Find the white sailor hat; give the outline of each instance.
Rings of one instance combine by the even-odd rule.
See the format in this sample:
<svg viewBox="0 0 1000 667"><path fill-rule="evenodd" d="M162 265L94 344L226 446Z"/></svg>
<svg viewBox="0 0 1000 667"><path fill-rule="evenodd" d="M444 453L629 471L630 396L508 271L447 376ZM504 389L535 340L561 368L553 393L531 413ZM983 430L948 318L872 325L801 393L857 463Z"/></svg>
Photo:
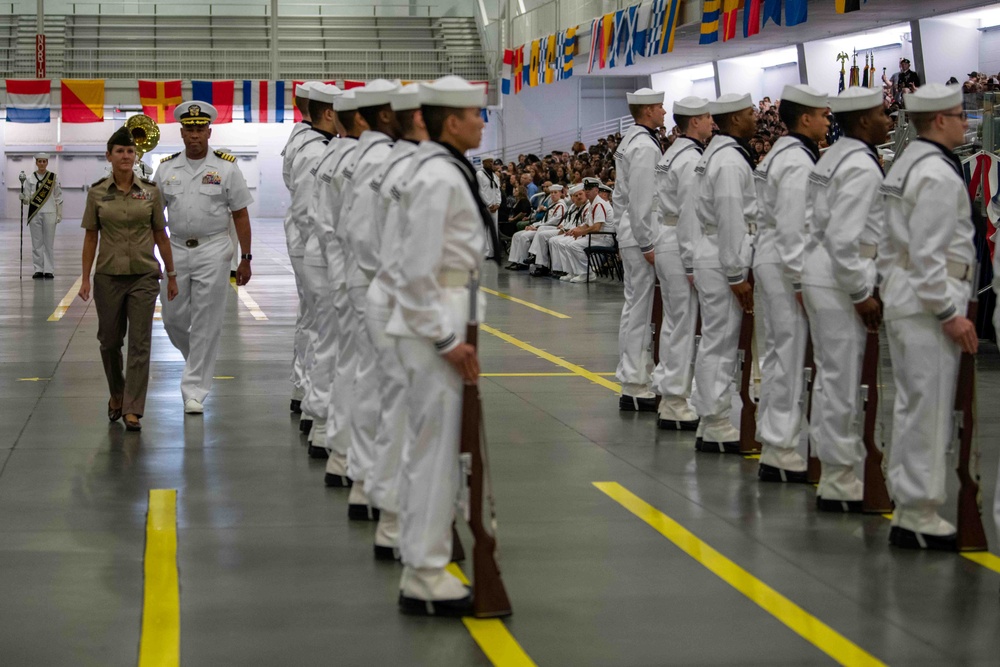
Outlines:
<svg viewBox="0 0 1000 667"><path fill-rule="evenodd" d="M948 86L937 83L929 83L919 88L914 92L904 94L905 109L909 112L936 112L948 110L963 103L961 87L956 85Z"/></svg>
<svg viewBox="0 0 1000 667"><path fill-rule="evenodd" d="M883 106L883 94L881 88L874 89L856 86L845 90L835 97L829 99L829 107L833 113L842 113L866 110Z"/></svg>
<svg viewBox="0 0 1000 667"><path fill-rule="evenodd" d="M826 109L829 105L829 96L807 85L801 84L784 86L780 99L783 101L789 101L807 107L821 109Z"/></svg>
<svg viewBox="0 0 1000 667"><path fill-rule="evenodd" d="M481 162L492 161L492 162L496 162L497 161L495 157L487 154L488 155L484 155L480 156L480 158Z"/></svg>
<svg viewBox="0 0 1000 667"><path fill-rule="evenodd" d="M185 126L198 126L207 125L214 121L217 117L218 113L214 106L206 102L195 100L183 102L175 107L173 113L175 121Z"/></svg>
<svg viewBox="0 0 1000 667"><path fill-rule="evenodd" d="M547 189L551 192L561 192L564 190L564 186L560 184L555 184L551 186Z"/></svg>
<svg viewBox="0 0 1000 667"><path fill-rule="evenodd" d="M601 185L601 181L597 178L591 177L585 177L582 183L585 188L598 187Z"/></svg>
<svg viewBox="0 0 1000 667"><path fill-rule="evenodd" d="M334 109L338 112L354 111L358 109L358 105L356 95L356 89L345 91L334 100Z"/></svg>
<svg viewBox="0 0 1000 667"><path fill-rule="evenodd" d="M613 193L613 188L603 183L602 182L599 186L599 190L605 192L609 193Z"/></svg>
<svg viewBox="0 0 1000 667"><path fill-rule="evenodd" d="M632 105L650 105L663 103L664 95L663 91L656 91L650 88L642 88L632 93L626 93L627 104Z"/></svg>
<svg viewBox="0 0 1000 667"><path fill-rule="evenodd" d="M709 103L706 99L694 96L688 96L673 102L672 113L679 116L698 116L709 113Z"/></svg>
<svg viewBox="0 0 1000 667"><path fill-rule="evenodd" d="M294 96L305 99L311 99L310 94L312 89L317 85L321 84L323 82L312 80L296 85L295 88Z"/></svg>
<svg viewBox="0 0 1000 667"><path fill-rule="evenodd" d="M581 182L570 187L568 191L569 194L572 195L577 193L583 191L584 186Z"/></svg>
<svg viewBox="0 0 1000 667"><path fill-rule="evenodd" d="M454 108L481 108L485 106L486 88L485 84L473 84L458 76L450 75L438 79L430 83L423 84L422 97L422 105Z"/></svg>
<svg viewBox="0 0 1000 667"><path fill-rule="evenodd" d="M753 102L750 93L741 94L729 93L721 96L716 100L708 102L708 110L713 116L732 113L753 107Z"/></svg>
<svg viewBox="0 0 1000 667"><path fill-rule="evenodd" d="M421 85L418 83L413 83L402 86L389 94L389 102L393 111L403 111L419 109L421 102Z"/></svg>
<svg viewBox="0 0 1000 667"><path fill-rule="evenodd" d="M382 106L390 103L390 94L398 90L400 86L399 82L394 82L383 79L376 79L369 82L362 88L355 89L355 93L359 108L364 107Z"/></svg>
<svg viewBox="0 0 1000 667"><path fill-rule="evenodd" d="M333 104L337 98L343 93L336 85L320 83L317 83L311 87L309 92L310 96L310 100L324 103Z"/></svg>
<svg viewBox="0 0 1000 667"><path fill-rule="evenodd" d="M43 152L39 152L39 153L34 154L34 159L37 160L49 160L51 156L47 153Z"/></svg>

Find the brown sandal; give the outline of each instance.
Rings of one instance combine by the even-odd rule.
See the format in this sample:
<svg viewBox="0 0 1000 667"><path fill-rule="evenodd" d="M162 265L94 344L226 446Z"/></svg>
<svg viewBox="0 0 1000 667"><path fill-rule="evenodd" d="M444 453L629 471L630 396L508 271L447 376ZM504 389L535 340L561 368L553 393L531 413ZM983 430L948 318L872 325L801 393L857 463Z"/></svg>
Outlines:
<svg viewBox="0 0 1000 667"><path fill-rule="evenodd" d="M111 403L112 399L109 399L108 408L108 417L110 422L115 422L122 417L122 407L114 408L111 407Z"/></svg>
<svg viewBox="0 0 1000 667"><path fill-rule="evenodd" d="M136 432L141 431L141 424L138 417L133 414L129 414L124 416L124 420L125 427L127 431L132 431Z"/></svg>

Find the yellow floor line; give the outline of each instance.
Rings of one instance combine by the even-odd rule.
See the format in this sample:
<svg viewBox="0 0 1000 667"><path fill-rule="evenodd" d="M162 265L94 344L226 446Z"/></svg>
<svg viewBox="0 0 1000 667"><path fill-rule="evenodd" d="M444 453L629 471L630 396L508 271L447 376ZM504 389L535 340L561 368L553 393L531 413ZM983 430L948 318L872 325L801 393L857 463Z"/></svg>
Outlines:
<svg viewBox="0 0 1000 667"><path fill-rule="evenodd" d="M500 619L478 619L471 617L463 617L463 623L473 638L490 661L496 667L536 667L536 663L529 657ZM466 585L470 583L468 579L456 563L450 563L447 567L448 571L459 579Z"/></svg>
<svg viewBox="0 0 1000 667"><path fill-rule="evenodd" d="M959 552L959 555L988 569L1000 574L1000 557L988 552ZM893 513L886 513L881 515L884 518L890 520L893 518Z"/></svg>
<svg viewBox="0 0 1000 667"><path fill-rule="evenodd" d="M579 377L579 374L574 372L527 372L523 373L481 373L480 377ZM601 376L615 376L614 372L606 373L594 373L594 375Z"/></svg>
<svg viewBox="0 0 1000 667"><path fill-rule="evenodd" d="M574 374L585 378L594 383L618 393L621 389L620 385L604 378L600 375L563 359L487 325L480 324L481 330L563 368Z"/></svg>
<svg viewBox="0 0 1000 667"><path fill-rule="evenodd" d="M47 321L51 322L58 321L63 317L77 296L82 284L82 274L76 280L73 285L57 306L53 313L49 316Z"/></svg>
<svg viewBox="0 0 1000 667"><path fill-rule="evenodd" d="M855 666L876 666L885 664L879 660L721 554L671 518L647 503L616 482L595 482L594 486L606 494L656 530L691 557L822 651L839 664Z"/></svg>
<svg viewBox="0 0 1000 667"><path fill-rule="evenodd" d="M538 305L509 295L484 287L480 287L480 290L488 294L522 305L540 312L542 312L560 319L570 319L570 316L554 311L550 310Z"/></svg>
<svg viewBox="0 0 1000 667"><path fill-rule="evenodd" d="M235 282L231 282L230 284L238 294L239 298L250 312L256 321L265 321L269 319L267 317L259 307L257 303L247 291L245 287L236 285Z"/></svg>
<svg viewBox="0 0 1000 667"><path fill-rule="evenodd" d="M177 560L176 506L177 491L172 489L155 489L149 491L149 505L146 533L146 547L144 561L144 595L139 660L139 667L175 667L179 665L180 634L179 615L179 594Z"/></svg>

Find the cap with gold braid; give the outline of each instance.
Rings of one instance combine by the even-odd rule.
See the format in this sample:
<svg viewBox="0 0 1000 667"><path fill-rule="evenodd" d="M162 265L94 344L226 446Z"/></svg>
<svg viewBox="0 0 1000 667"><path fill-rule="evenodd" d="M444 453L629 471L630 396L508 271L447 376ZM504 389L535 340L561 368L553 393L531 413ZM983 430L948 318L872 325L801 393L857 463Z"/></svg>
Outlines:
<svg viewBox="0 0 1000 667"><path fill-rule="evenodd" d="M177 122L184 126L197 126L208 125L217 118L218 113L214 106L206 102L194 100L179 104L174 110L174 117Z"/></svg>

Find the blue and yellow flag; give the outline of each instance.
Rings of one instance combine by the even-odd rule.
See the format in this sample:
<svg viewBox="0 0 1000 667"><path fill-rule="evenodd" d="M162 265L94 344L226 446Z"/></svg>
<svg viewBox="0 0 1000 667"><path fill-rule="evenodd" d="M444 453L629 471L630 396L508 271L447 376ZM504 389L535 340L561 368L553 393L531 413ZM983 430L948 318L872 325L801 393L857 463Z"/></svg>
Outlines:
<svg viewBox="0 0 1000 667"><path fill-rule="evenodd" d="M718 41L721 10L721 4L722 0L704 0L703 11L703 16L701 26L699 44L710 44Z"/></svg>
<svg viewBox="0 0 1000 667"><path fill-rule="evenodd" d="M536 87L539 83L539 79L541 60L541 45L539 40L532 40L531 45L529 73L529 87Z"/></svg>

